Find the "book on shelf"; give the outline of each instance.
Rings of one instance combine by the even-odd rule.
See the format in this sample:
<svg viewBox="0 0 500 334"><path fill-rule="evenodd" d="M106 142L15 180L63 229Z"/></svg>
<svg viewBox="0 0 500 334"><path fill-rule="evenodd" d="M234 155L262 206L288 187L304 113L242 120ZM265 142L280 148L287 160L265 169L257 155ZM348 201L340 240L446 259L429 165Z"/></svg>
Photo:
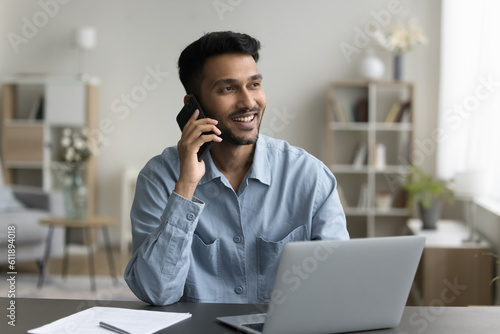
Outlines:
<svg viewBox="0 0 500 334"><path fill-rule="evenodd" d="M331 101L332 105L334 120L337 122L368 122L368 99L364 98L359 100L355 103L353 107L346 101L333 97L332 97Z"/></svg>
<svg viewBox="0 0 500 334"><path fill-rule="evenodd" d="M333 98L332 101L333 112L334 120L337 122L349 122L353 121L352 118L351 113L347 111L349 109L345 107L345 103L337 99Z"/></svg>
<svg viewBox="0 0 500 334"><path fill-rule="evenodd" d="M354 115L353 116L356 122L368 122L368 99L364 98L362 99L361 99L357 102L356 107L353 111Z"/></svg>
<svg viewBox="0 0 500 334"><path fill-rule="evenodd" d="M394 121L396 123L401 123L403 118L403 115L408 113L409 115L410 109L410 101L407 101L401 105L401 107Z"/></svg>
<svg viewBox="0 0 500 334"><path fill-rule="evenodd" d="M28 119L33 120L40 120L44 118L44 102L43 95L40 95L34 100L32 105L28 116Z"/></svg>
<svg viewBox="0 0 500 334"><path fill-rule="evenodd" d="M33 102L31 109L29 113L28 119L33 120L40 120L44 119L44 97L45 96L41 95L40 96L36 98Z"/></svg>
<svg viewBox="0 0 500 334"><path fill-rule="evenodd" d="M358 202L358 208L361 209L366 209L369 207L369 203L368 188L367 184L363 184L361 187Z"/></svg>
<svg viewBox="0 0 500 334"><path fill-rule="evenodd" d="M346 101L341 101L339 100L338 102L340 110L347 122L354 122L353 116L351 111L349 110L351 109L349 103Z"/></svg>
<svg viewBox="0 0 500 334"><path fill-rule="evenodd" d="M366 143L358 143L357 147L354 153L352 164L354 168L358 169L362 168L362 166L366 164L366 163L368 152Z"/></svg>
<svg viewBox="0 0 500 334"><path fill-rule="evenodd" d="M397 114L399 111L401 107L401 103L399 102L395 102L392 106L386 118L385 122L388 123L393 123L395 119Z"/></svg>
<svg viewBox="0 0 500 334"><path fill-rule="evenodd" d="M332 118L334 122L339 122L339 121L336 109L336 101L333 97L329 97L328 99L328 103L331 110L331 112Z"/></svg>
<svg viewBox="0 0 500 334"><path fill-rule="evenodd" d="M332 108L333 114L333 118L335 122L345 122L345 121L342 116L341 112L339 109L339 104L337 100L333 98L331 101Z"/></svg>
<svg viewBox="0 0 500 334"><path fill-rule="evenodd" d="M409 123L411 122L410 113L410 109L409 107L405 109L405 110L402 114L401 118L399 119L399 123Z"/></svg>
<svg viewBox="0 0 500 334"><path fill-rule="evenodd" d="M392 106L386 118L385 122L388 123L400 123L409 122L410 118L410 101L406 101L408 102L395 102Z"/></svg>

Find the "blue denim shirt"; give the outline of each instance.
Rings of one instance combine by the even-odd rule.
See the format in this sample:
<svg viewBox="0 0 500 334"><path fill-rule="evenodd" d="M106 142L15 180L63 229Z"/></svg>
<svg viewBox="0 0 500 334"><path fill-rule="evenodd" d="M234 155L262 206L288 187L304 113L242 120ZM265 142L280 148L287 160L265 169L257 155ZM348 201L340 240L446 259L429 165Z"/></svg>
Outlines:
<svg viewBox="0 0 500 334"><path fill-rule="evenodd" d="M192 202L172 192L179 175L179 159L176 147L166 148L162 154L151 159L138 176L135 197L131 212L133 240L133 254L125 272L125 280L138 298L150 304L165 305L179 301L225 303L265 303L269 300L280 253L285 243L292 241L327 239L349 239L345 217L336 188L336 180L328 168L320 161L301 149L291 146L287 142L260 135L256 145L253 163L236 194L226 178L215 166L209 153L205 156L206 172L199 183Z"/></svg>

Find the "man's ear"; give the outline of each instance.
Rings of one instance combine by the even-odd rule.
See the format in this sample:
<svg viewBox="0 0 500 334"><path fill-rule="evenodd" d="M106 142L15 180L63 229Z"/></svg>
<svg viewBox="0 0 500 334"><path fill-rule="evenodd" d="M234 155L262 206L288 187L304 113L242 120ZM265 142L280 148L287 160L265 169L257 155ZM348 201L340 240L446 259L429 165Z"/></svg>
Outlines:
<svg viewBox="0 0 500 334"><path fill-rule="evenodd" d="M190 95L185 95L184 98L184 104L186 104L190 98L192 96Z"/></svg>

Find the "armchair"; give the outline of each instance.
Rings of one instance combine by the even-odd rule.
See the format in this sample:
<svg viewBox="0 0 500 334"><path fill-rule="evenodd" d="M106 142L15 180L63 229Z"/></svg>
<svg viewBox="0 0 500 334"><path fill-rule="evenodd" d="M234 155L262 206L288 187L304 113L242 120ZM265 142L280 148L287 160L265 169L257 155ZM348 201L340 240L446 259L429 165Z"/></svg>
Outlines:
<svg viewBox="0 0 500 334"><path fill-rule="evenodd" d="M40 269L44 268L42 261L46 245L46 240L48 231L48 227L39 224L39 220L51 216L63 216L63 199L61 193L53 192L49 193L39 188L29 187L13 187L12 192L14 196L24 207L10 210L0 211L0 252L5 255L0 257L0 264L7 264L7 252L8 242L7 238L9 226L15 226L15 238L16 254L15 252L16 263L28 261L36 261ZM51 256L56 257L62 257L64 246L64 230L59 228L54 231L51 248ZM9 188L3 188L4 191Z"/></svg>

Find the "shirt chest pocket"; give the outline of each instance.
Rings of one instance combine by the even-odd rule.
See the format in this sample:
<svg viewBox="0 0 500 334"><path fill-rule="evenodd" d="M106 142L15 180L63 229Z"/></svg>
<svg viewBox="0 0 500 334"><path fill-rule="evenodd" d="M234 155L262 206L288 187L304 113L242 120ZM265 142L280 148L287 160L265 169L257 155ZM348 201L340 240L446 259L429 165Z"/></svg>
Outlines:
<svg viewBox="0 0 500 334"><path fill-rule="evenodd" d="M192 302L218 302L219 298L219 282L214 284L214 280L220 280L220 240L218 239L209 244L205 244L203 240L196 234L193 234L191 263L185 285L183 299Z"/></svg>
<svg viewBox="0 0 500 334"><path fill-rule="evenodd" d="M257 237L257 262L258 278L257 282L258 286L258 298L263 302L267 303L269 301L274 282L274 280L282 249L286 243L294 241L301 241L308 240L307 225L303 225L298 227L291 232L284 238L278 241L268 241L261 237Z"/></svg>

